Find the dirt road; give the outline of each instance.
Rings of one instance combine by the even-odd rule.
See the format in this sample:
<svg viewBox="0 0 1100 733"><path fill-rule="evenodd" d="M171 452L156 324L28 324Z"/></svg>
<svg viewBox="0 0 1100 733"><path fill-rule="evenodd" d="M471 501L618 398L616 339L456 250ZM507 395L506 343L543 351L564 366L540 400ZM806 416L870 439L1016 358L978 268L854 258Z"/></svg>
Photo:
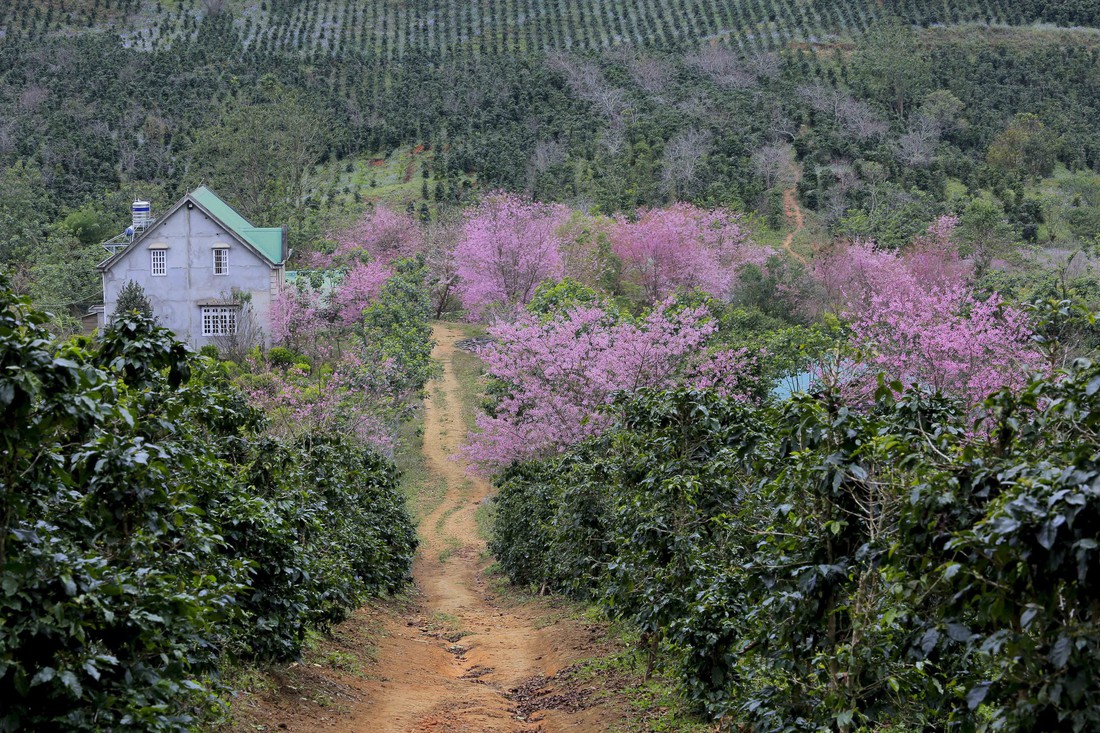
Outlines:
<svg viewBox="0 0 1100 733"><path fill-rule="evenodd" d="M803 230L805 225L804 215L798 201L796 185L792 185L783 191L783 202L785 214L789 225L793 228L787 235L783 243L783 248L793 257L805 266L807 263L806 258L792 248L795 236Z"/></svg>
<svg viewBox="0 0 1100 733"><path fill-rule="evenodd" d="M363 699L334 730L358 733L494 733L604 730L587 714L572 715L558 711L537 713L509 698L509 692L542 676L551 676L585 653L585 631L580 624L545 624L539 620L544 614L530 604L505 604L495 599L481 572L489 562L476 526L475 511L491 490L486 482L467 475L464 465L452 458L466 432L461 395L452 362L456 341L462 337L460 330L440 324L433 332L438 344L433 355L444 364L443 378L433 383L425 408L424 449L428 471L446 483L442 500L421 522L421 547L413 570L418 596L415 608L407 615L388 618L383 636L378 640L376 671L382 678L362 685Z"/></svg>
<svg viewBox="0 0 1100 733"><path fill-rule="evenodd" d="M433 329L437 345L434 354L444 367L443 379L430 383L424 418L424 460L428 475L419 501L421 545L413 568L415 588L409 601L367 605L319 641L300 662L267 670L233 701L234 731L270 731L354 733L604 733L628 716L625 702L615 693L617 681L604 675L598 682L566 669L581 659L606 656L614 646L603 627L576 618L553 599L524 599L510 591L505 599L483 573L492 561L477 530L476 513L492 487L466 473L465 466L453 458L467 432L463 394L453 360L462 331L442 323Z"/></svg>

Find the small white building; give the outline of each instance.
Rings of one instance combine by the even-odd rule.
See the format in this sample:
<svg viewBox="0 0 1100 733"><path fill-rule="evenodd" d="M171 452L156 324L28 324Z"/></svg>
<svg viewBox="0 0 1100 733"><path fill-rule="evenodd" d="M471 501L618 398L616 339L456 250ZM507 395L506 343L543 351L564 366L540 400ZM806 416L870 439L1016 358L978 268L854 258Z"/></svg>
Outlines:
<svg viewBox="0 0 1100 733"><path fill-rule="evenodd" d="M253 325L264 341L270 342L269 308L285 278L286 227L267 228L255 227L204 186L188 194L155 221L149 217L147 203L135 202L134 223L127 233L104 245L113 254L97 267L102 272L104 305L100 323L101 327L114 315L119 292L131 280L143 288L159 324L172 330L181 339L197 349ZM254 324L244 324L244 318L256 319Z"/></svg>

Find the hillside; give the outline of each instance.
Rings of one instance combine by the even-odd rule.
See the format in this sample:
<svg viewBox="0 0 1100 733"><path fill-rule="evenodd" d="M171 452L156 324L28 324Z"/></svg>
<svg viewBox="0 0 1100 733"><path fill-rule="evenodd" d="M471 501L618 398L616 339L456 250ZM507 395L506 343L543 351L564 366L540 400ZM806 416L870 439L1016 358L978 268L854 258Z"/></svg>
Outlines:
<svg viewBox="0 0 1100 733"><path fill-rule="evenodd" d="M716 40L727 41L746 53L780 49L792 42L820 42L857 37L882 17L897 16L916 26L980 23L1017 26L1041 22L1063 26L1094 25L1100 21L1100 8L1093 2L1050 2L999 0L955 0L939 3L916 3L905 0L737 0L725 4L702 0L641 0L637 2L602 3L597 0L512 0L486 0L476 4L439 0L404 2L355 3L344 0L159 0L155 4L138 0L14 0L0 16L0 28L9 35L40 36L89 29L118 32L128 43L144 49L195 37L204 18L229 14L244 47L327 55L369 54L392 59L413 52L446 54L464 46L497 53L604 50L621 45L666 47Z"/></svg>
<svg viewBox="0 0 1100 733"><path fill-rule="evenodd" d="M60 259L94 264L96 238L122 228L128 198L146 198L163 207L186 189L208 182L257 222L289 224L294 250L305 253L370 202L388 202L433 220L497 187L609 214L684 200L753 213L759 238L781 243L786 222L784 199L793 185L818 242L836 235L868 237L895 248L942 213L962 213L974 198L993 197L1004 222L1032 244L1051 211L1037 182L1061 166L1072 172L1100 168L1100 56L1095 2L764 2L652 1L633 3L488 1L478 5L437 0L377 3L208 0L16 0L0 9L0 183L5 196L0 224L0 261L21 272L16 280L41 303L79 311L94 301L95 283L87 268L62 278L49 269ZM1064 250L1099 232L1088 223L1056 243ZM1023 149L1035 166L1017 164Z"/></svg>

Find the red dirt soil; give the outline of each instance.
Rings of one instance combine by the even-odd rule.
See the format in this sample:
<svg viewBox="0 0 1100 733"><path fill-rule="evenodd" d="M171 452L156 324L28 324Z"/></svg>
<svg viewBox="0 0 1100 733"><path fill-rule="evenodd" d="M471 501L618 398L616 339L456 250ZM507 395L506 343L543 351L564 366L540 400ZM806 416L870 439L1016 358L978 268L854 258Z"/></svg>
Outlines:
<svg viewBox="0 0 1100 733"><path fill-rule="evenodd" d="M783 191L783 202L785 214L788 222L793 228L787 235L783 243L783 247L789 254L803 265L807 264L806 258L792 248L795 236L803 230L805 225L804 215L798 202L796 193L797 177L795 183Z"/></svg>

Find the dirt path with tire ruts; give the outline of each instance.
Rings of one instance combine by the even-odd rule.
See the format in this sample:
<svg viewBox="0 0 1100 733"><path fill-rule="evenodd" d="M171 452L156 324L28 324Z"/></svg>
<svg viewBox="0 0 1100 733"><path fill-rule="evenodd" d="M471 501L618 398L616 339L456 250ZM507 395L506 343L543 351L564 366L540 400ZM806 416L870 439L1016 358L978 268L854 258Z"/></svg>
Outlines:
<svg viewBox="0 0 1100 733"><path fill-rule="evenodd" d="M358 686L361 696L340 719L322 729L351 733L556 733L560 731L606 731L606 711L573 710L577 705L558 705L566 710L537 710L539 698L560 701L548 679L578 659L592 654L595 633L584 624L573 621L546 622L546 610L537 603L506 602L498 598L482 573L489 564L484 540L478 534L475 512L491 490L487 482L467 474L464 464L453 459L466 433L465 408L452 361L461 330L442 324L435 326L435 357L443 364L443 378L432 383L424 414L424 455L428 471L445 486L441 501L420 523L421 544L414 567L416 591L413 604L403 612L388 615L376 643L376 661L366 681Z"/></svg>
<svg viewBox="0 0 1100 733"><path fill-rule="evenodd" d="M783 190L783 204L786 219L791 230L784 239L783 246L784 250L803 265L807 264L806 258L792 248L795 237L805 228L805 221L804 214L799 204L797 196L797 178L799 177L796 172L795 177L796 183Z"/></svg>
<svg viewBox="0 0 1100 733"><path fill-rule="evenodd" d="M454 458L467 431L466 417L473 408L455 369L456 342L464 338L460 328L442 323L434 325L435 356L443 366L443 378L430 383L424 414L423 456L426 475L419 479L420 545L413 568L414 586L408 598L370 604L314 642L301 661L257 671L233 697L231 730L235 733L262 731L357 733L600 733L615 730L649 731L648 717L661 715L664 708L635 709L624 691L642 681L640 675L620 669L592 673L586 661L623 653L622 642L610 638L605 625L586 621L576 608L554 598L532 598L485 574L492 561L477 527L478 509L491 493L488 483L467 474L464 464Z"/></svg>

